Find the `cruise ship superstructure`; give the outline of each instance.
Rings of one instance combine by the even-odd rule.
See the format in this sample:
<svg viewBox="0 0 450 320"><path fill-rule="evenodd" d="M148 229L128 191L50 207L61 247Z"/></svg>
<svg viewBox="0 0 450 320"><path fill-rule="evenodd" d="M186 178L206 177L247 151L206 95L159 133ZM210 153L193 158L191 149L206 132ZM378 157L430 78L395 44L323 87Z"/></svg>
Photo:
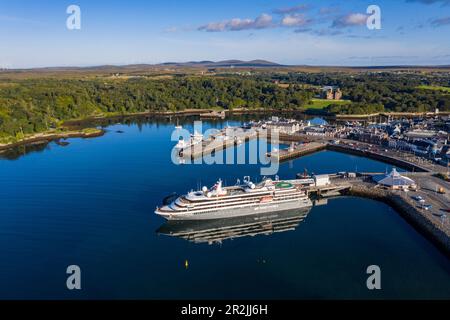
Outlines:
<svg viewBox="0 0 450 320"><path fill-rule="evenodd" d="M271 179L265 179L261 182L257 184L251 182L250 178L246 177L243 182L231 187L223 187L221 179L211 188L204 187L199 191L192 191L185 195L177 198L171 203L156 209L155 213L169 220L205 220L244 216L263 213L283 211L311 207L312 203L306 194L298 187L288 181L274 181Z"/></svg>

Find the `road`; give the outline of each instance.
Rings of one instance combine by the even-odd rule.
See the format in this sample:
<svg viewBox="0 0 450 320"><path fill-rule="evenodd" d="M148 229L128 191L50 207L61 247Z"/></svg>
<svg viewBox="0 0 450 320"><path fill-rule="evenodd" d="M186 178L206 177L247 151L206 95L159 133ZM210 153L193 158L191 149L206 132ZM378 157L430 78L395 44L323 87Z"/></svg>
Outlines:
<svg viewBox="0 0 450 320"><path fill-rule="evenodd" d="M424 215L437 224L440 224L448 235L450 232L450 225L448 217L450 213L443 211L443 209L450 209L450 183L444 181L431 175L417 174L408 174L410 178L414 179L418 186L418 191L410 191L406 193L403 191L397 191L401 196L410 203L419 208L420 206L418 202L412 198L415 196L419 196L423 197L426 205L433 205L430 210L421 209ZM439 194L437 191L439 187L444 188L446 194Z"/></svg>

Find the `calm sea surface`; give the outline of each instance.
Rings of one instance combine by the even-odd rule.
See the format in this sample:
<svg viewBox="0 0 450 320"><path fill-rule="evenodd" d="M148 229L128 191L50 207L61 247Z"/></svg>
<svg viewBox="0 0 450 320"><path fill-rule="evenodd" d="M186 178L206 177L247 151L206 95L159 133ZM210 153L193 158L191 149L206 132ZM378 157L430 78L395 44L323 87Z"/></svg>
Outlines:
<svg viewBox="0 0 450 320"><path fill-rule="evenodd" d="M73 138L67 148L50 143L43 151L29 153L15 160L0 159L0 298L64 299L111 298L165 298L309 298L374 298L450 298L450 261L387 205L370 200L346 197L329 200L327 205L314 207L293 230L266 235L247 236L224 241L220 244L196 243L174 236L156 233L166 222L152 213L164 197L174 192L182 193L202 185L211 186L220 177L229 185L245 175L260 179L260 165L173 165L169 154L174 144L169 140L175 124L150 122L146 124L114 125L107 128L108 132L104 137L86 140ZM332 173L339 171L387 171L389 165L363 158L331 152L322 152L280 165L280 178L294 178L298 172ZM82 272L82 290L75 292L66 289L66 268L70 265L80 265ZM366 288L366 267L378 264L381 268L382 291L372 292ZM224 123L213 124L221 128Z"/></svg>

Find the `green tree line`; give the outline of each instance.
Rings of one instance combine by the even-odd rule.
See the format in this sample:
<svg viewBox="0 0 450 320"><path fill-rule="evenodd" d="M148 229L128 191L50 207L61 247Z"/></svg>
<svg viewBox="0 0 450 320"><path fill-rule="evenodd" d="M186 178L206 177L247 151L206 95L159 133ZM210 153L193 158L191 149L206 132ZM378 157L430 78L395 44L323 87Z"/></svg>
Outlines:
<svg viewBox="0 0 450 320"><path fill-rule="evenodd" d="M419 88L420 85L434 85L450 87L450 74L442 72L438 73L406 72L378 72L354 73L293 73L273 75L266 75L261 78L268 78L292 84L306 84L314 87L318 94L321 86L331 85L341 88L344 99L352 101L355 105L343 106L330 106L328 110L335 113L351 114L372 113L381 110L391 112L424 112L429 111L434 112L437 108L441 111L450 111L450 94L436 90L428 90Z"/></svg>
<svg viewBox="0 0 450 320"><path fill-rule="evenodd" d="M433 111L437 108L443 111L450 111L450 94L442 91L421 89L419 85L429 85L450 86L450 75L442 73L437 74L380 72L356 73L314 73L288 72L283 74L268 72L245 77L233 76L200 77L182 76L166 79L135 78L110 80L103 78L81 79L50 79L4 80L0 81L0 138L5 137L21 138L25 134L40 132L57 127L66 120L84 118L97 115L122 114L150 111L179 111L187 109L201 109L220 108L232 110L238 108L263 108L275 110L306 110L311 99L320 94L322 85L340 86L345 98L353 103L330 105L325 111L338 114L365 114L383 111L404 112L414 112ZM275 82L288 83L290 86L279 86Z"/></svg>
<svg viewBox="0 0 450 320"><path fill-rule="evenodd" d="M24 134L40 132L57 127L64 120L84 118L89 116L113 114L124 114L149 111L175 111L187 109L206 109L218 107L226 109L244 108L263 108L283 110L302 109L312 97L313 93L301 89L294 85L288 88L281 88L269 81L255 79L229 78L194 78L184 77L175 79L154 80L142 78L123 80L63 80L39 79L0 83L0 136L8 136L19 137Z"/></svg>

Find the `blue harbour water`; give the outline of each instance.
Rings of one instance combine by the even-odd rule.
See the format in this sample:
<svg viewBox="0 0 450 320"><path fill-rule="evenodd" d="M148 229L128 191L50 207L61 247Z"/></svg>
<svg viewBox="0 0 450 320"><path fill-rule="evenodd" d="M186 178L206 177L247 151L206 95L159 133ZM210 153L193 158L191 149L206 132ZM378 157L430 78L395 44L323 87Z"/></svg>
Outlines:
<svg viewBox="0 0 450 320"><path fill-rule="evenodd" d="M176 237L155 232L166 222L152 213L164 197L174 192L182 193L202 185L212 185L220 177L229 185L244 176L259 177L260 165L176 165L171 162L171 149L175 143L169 140L175 124L162 121L142 124L112 125L105 136L93 139L72 139L66 148L51 142L43 151L28 153L14 160L0 159L0 299L115 299L194 299L201 298L237 299L241 298L264 299L376 299L383 298L406 299L450 298L450 260L385 204L365 199L346 197L330 199L326 205L314 207L294 230L267 235L249 236L224 241L220 244L198 244ZM300 172L330 173L340 171L387 171L390 165L355 156L325 151L282 164L278 174L282 178L293 178ZM66 268L70 265L80 265L82 272L82 291L66 290ZM369 291L366 286L366 268L370 265L380 265L382 274L382 291ZM221 127L226 123L210 124Z"/></svg>

